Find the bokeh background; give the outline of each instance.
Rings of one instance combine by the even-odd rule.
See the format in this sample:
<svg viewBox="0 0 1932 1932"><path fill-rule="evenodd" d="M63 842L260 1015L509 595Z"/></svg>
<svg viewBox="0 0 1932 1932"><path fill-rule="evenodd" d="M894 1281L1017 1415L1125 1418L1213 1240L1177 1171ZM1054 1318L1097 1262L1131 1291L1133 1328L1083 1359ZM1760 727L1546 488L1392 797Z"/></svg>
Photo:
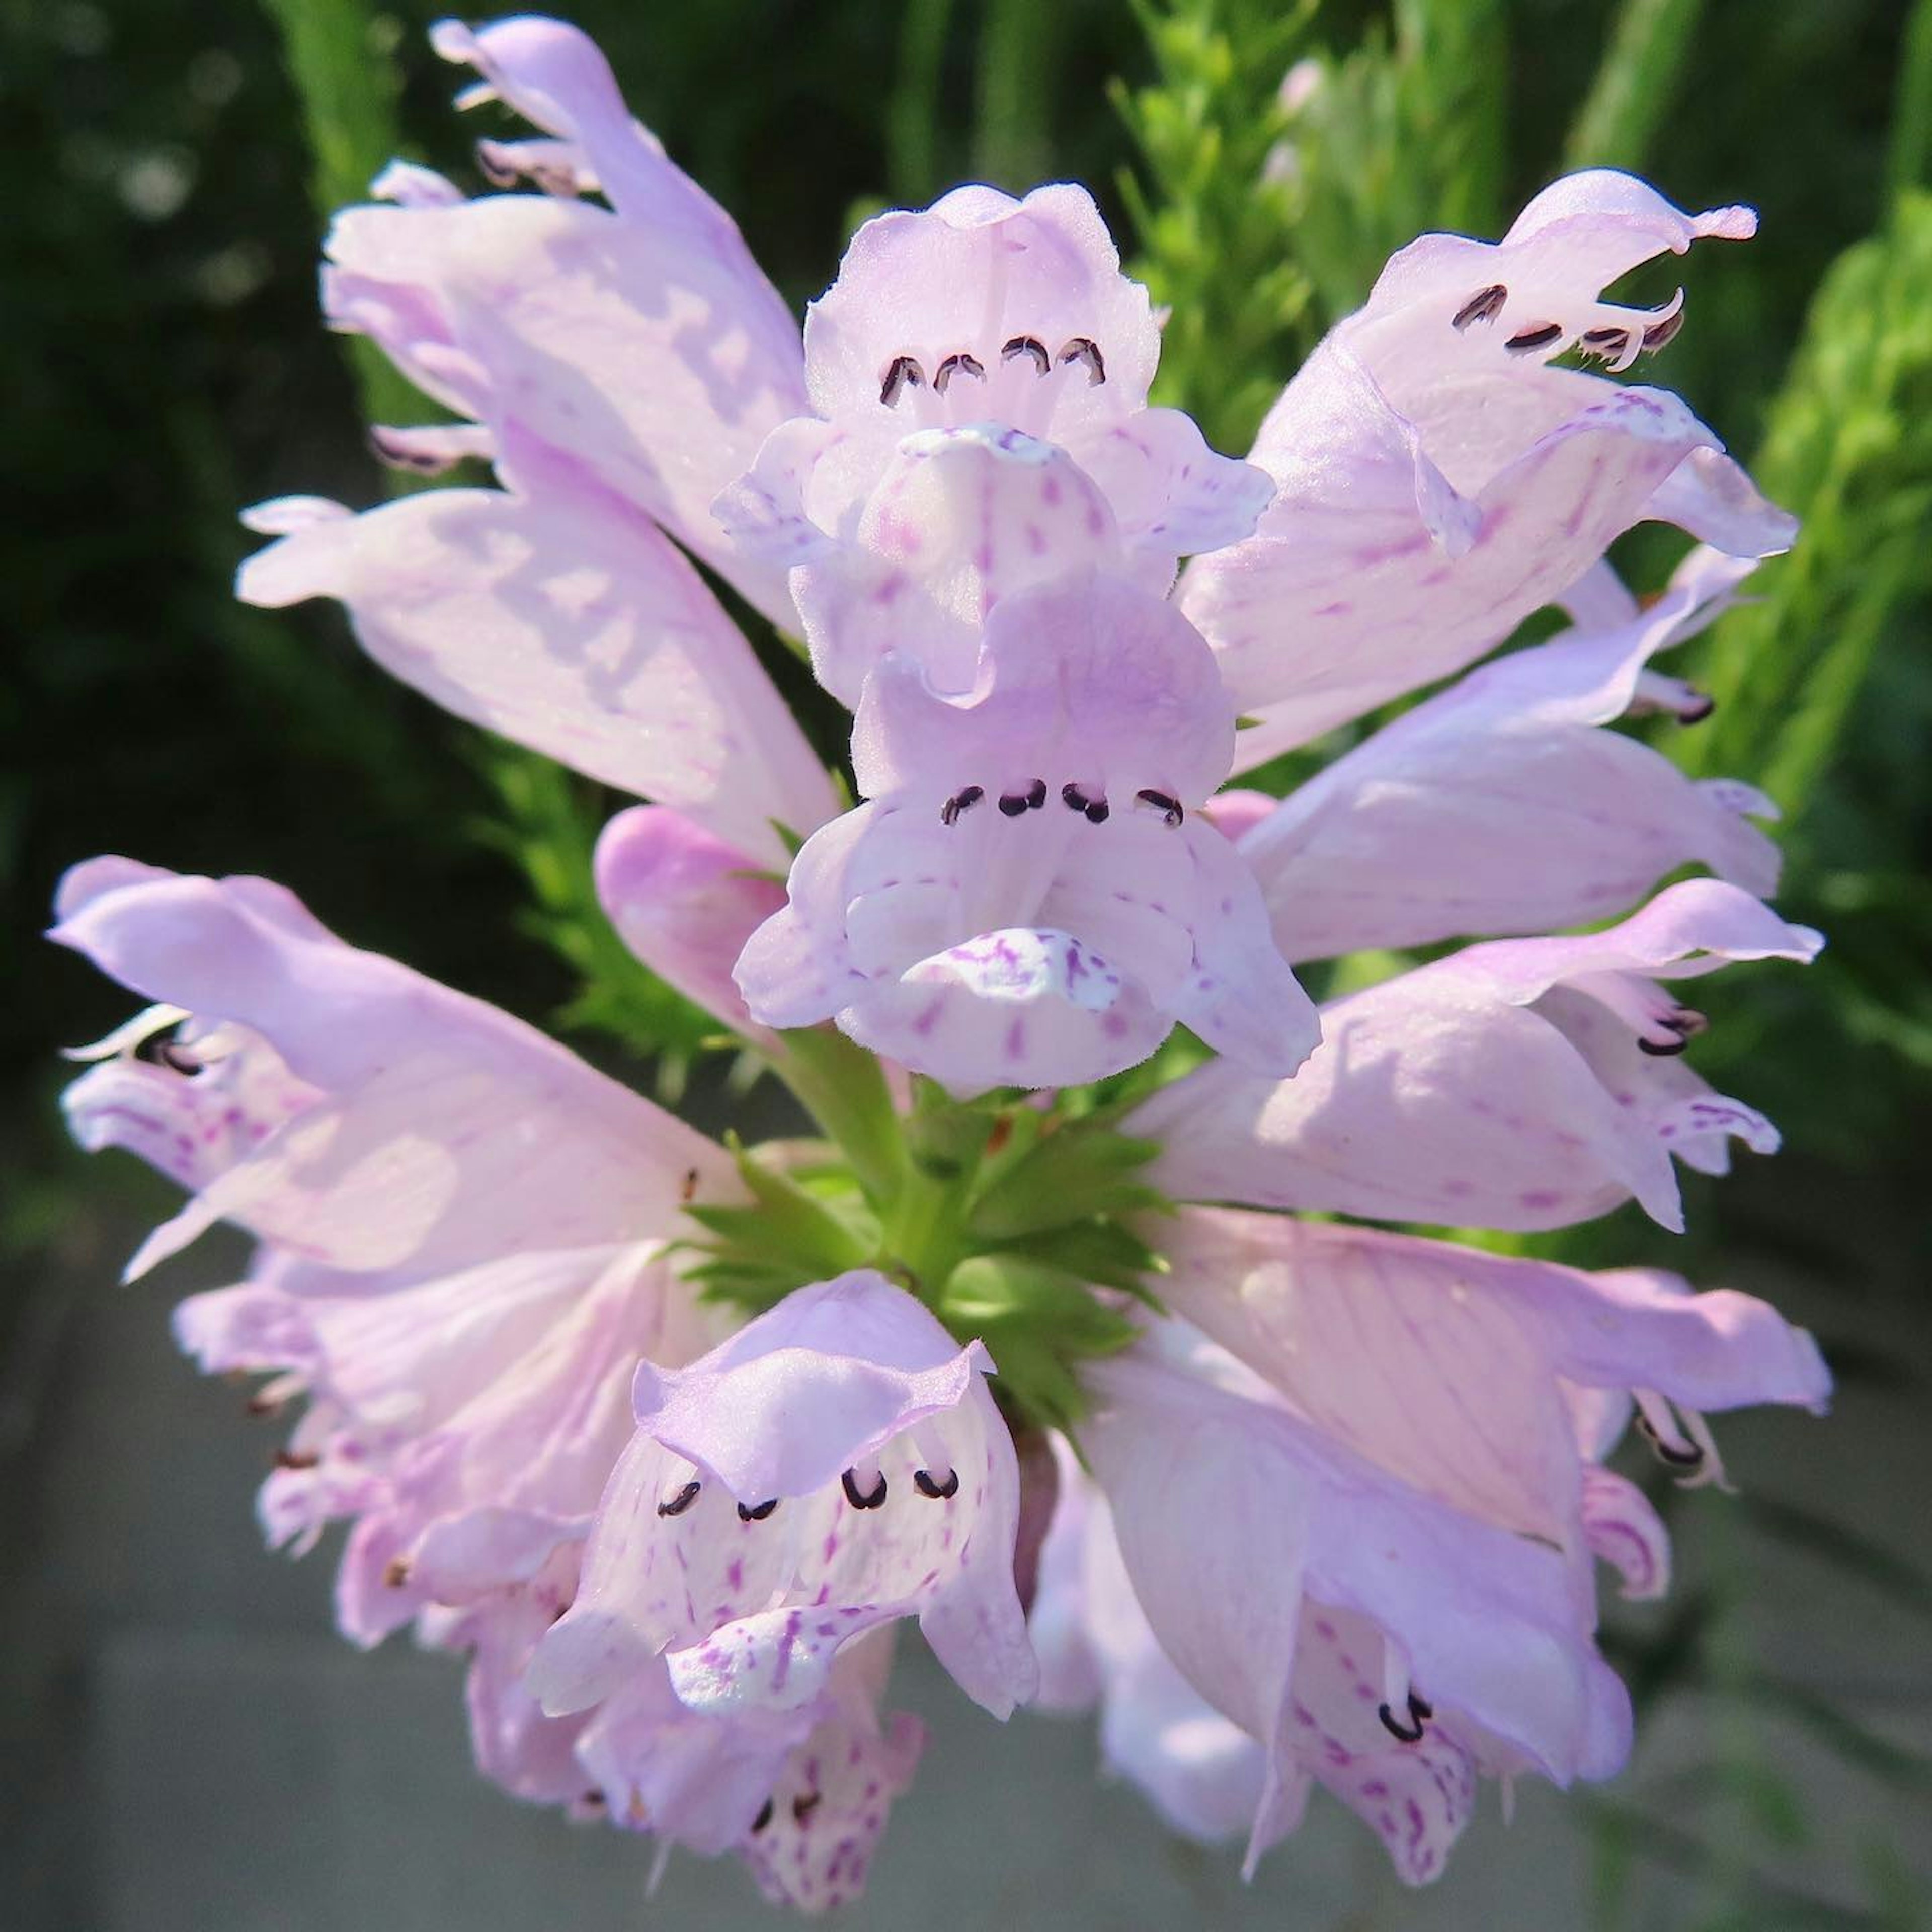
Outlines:
<svg viewBox="0 0 1932 1932"><path fill-rule="evenodd" d="M1664 741L1690 766L1762 784L1786 812L1787 910L1831 933L1819 967L1730 976L1699 1065L1781 1122L1787 1150L1718 1186L1688 1176L1694 1234L1673 1244L1629 1210L1568 1240L1570 1257L1647 1258L1768 1294L1820 1334L1841 1384L1834 1419L1748 1416L1722 1430L1740 1496L1660 1491L1680 1539L1679 1587L1666 1606L1609 1610L1610 1643L1640 1694L1642 1747L1628 1776L1583 1797L1525 1790L1514 1827L1486 1817L1434 1892L1402 1894L1356 1826L1325 1806L1244 1891L1227 1856L1170 1844L1130 1792L1096 1784L1088 1727L1023 1717L1001 1733L914 1664L903 1688L936 1736L854 1924L1695 1928L1915 1927L1932 1912L1930 1252L1932 818L1932 4L1898 0L714 0L681 8L580 0L640 115L728 208L788 296L815 294L858 219L968 179L1088 182L1172 320L1163 386L1236 452L1295 362L1404 239L1434 226L1492 236L1564 165L1633 166L1685 206L1755 203L1761 238L1645 271L1640 299L1689 285L1689 325L1651 376L1679 389L1808 526L1799 554L1760 573L1762 596L1683 656L1720 702L1711 722ZM608 800L438 714L361 660L333 608L261 614L230 602L241 505L292 489L368 503L396 485L367 456L362 423L427 415L316 320L314 272L323 209L351 198L392 151L476 178L467 144L500 122L455 117L416 0L0 0L0 347L4 347L0 714L0 1924L28 1928L726 1927L766 1922L742 1875L680 1859L648 1903L645 1846L515 1808L468 1771L452 1664L391 1646L358 1659L328 1632L326 1552L292 1567L258 1550L249 1501L273 1444L171 1354L168 1302L238 1268L218 1242L134 1292L112 1282L164 1192L122 1156L88 1166L61 1138L56 1048L104 1032L127 1002L36 937L60 868L97 850L286 880L338 930L538 1022L714 1122L769 1102L694 1053L692 1018L628 968L588 899L584 863ZM1672 544L1646 531L1618 551L1640 587L1661 582Z"/></svg>

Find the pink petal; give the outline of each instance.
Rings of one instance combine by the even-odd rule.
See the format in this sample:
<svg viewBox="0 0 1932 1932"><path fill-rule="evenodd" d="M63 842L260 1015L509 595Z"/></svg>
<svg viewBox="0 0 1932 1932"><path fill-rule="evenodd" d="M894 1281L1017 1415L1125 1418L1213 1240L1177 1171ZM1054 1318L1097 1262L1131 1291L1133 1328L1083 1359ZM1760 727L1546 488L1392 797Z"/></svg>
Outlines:
<svg viewBox="0 0 1932 1932"><path fill-rule="evenodd" d="M915 356L928 382L946 356L969 352L988 374L988 399L997 406L1000 377L1024 378L1036 406L1053 415L1062 440L1067 424L1108 420L1144 404L1159 351L1159 336L1145 290L1120 275L1118 255L1093 200L1082 188L1063 182L1036 188L1019 202L988 187L962 187L922 212L892 212L867 223L852 240L832 287L808 310L805 338L808 377L814 409L828 418L880 404L881 378L896 356ZM1096 343L1102 353L1106 381L1096 386L1084 368L1058 364L1043 377L1000 358L1006 344L1021 337L1037 340L1052 361L1077 338ZM1028 429L1034 424L994 406L984 412Z"/></svg>
<svg viewBox="0 0 1932 1932"><path fill-rule="evenodd" d="M679 807L717 834L770 862L784 856L773 822L802 832L831 814L834 800L824 772L748 645L696 574L647 521L605 493L572 488L529 497L471 489L424 492L348 520L314 524L295 532L244 565L237 587L245 601L276 608L326 595L346 604L365 649L387 669L452 710L616 786Z"/></svg>
<svg viewBox="0 0 1932 1932"><path fill-rule="evenodd" d="M1822 1407L1830 1382L1814 1342L1761 1300L1726 1290L1694 1295L1676 1278L1630 1271L1596 1274L1348 1226L1234 1210L1187 1208L1155 1237L1170 1267L1160 1284L1163 1301L1286 1396L1299 1414L1391 1474L1471 1515L1574 1551L1580 1539L1582 1472L1568 1398L1568 1387L1651 1388L1700 1412L1769 1401Z"/></svg>
<svg viewBox="0 0 1932 1932"><path fill-rule="evenodd" d="M1709 1092L1690 1069L1664 1057L1684 1042L1666 1030L1648 1054L1636 1047L1641 1029L1674 1008L1649 976L1692 976L1730 959L1812 957L1818 935L1786 924L1744 892L1715 881L1693 880L1670 888L1622 925L1581 938L1504 941L1475 947L1335 1003L1322 1014L1323 1042L1294 1080L1273 1086L1222 1060L1183 1078L1139 1108L1128 1125L1165 1143L1153 1178L1176 1197L1335 1210L1373 1218L1526 1229L1559 1226L1603 1212L1633 1194L1666 1226L1682 1226L1671 1150L1708 1165L1726 1132L1774 1144L1759 1117Z"/></svg>
<svg viewBox="0 0 1932 1932"><path fill-rule="evenodd" d="M1748 566L1702 551L1676 588L1642 616L1598 634L1580 632L1498 659L1405 714L1318 774L1246 836L1240 849L1268 898L1276 944L1290 960L1330 957L1361 949L1422 945L1464 933L1530 933L1599 920L1625 910L1666 874L1696 862L1754 893L1768 893L1778 881L1776 849L1742 814L1762 805L1755 794L1694 783L1668 760L1635 739L1596 728L1630 704L1650 653L1694 633L1723 608Z"/></svg>
<svg viewBox="0 0 1932 1932"><path fill-rule="evenodd" d="M1445 1508L1387 1477L1286 1412L1215 1387L1196 1372L1125 1356L1094 1366L1087 1376L1102 1406L1083 1430L1082 1444L1110 1502L1127 1572L1160 1643L1197 1690L1252 1736L1285 1736L1297 1663L1295 1607L1304 1598L1357 1612L1399 1646L1416 1689L1523 1752L1557 1781L1605 1772L1628 1725L1628 1701L1592 1651L1562 1556Z"/></svg>
<svg viewBox="0 0 1932 1932"><path fill-rule="evenodd" d="M54 936L138 992L256 1036L316 1098L222 1170L177 1220L156 1233L133 1265L136 1273L225 1216L305 1258L358 1272L407 1266L421 1275L453 1271L522 1249L552 1249L631 1240L672 1225L694 1172L727 1198L736 1187L722 1150L509 1016L327 934L291 896L261 880L187 878L104 860L68 875Z"/></svg>
<svg viewBox="0 0 1932 1932"><path fill-rule="evenodd" d="M609 822L597 844L594 865L598 901L630 950L652 971L736 1032L757 1032L733 978L734 968L748 936L784 903L783 888L760 872L753 860L668 807L640 806L622 812Z"/></svg>
<svg viewBox="0 0 1932 1932"><path fill-rule="evenodd" d="M1633 178L1600 171L1568 177L1535 199L1501 244L1426 236L1391 259L1364 309L1333 331L1270 413L1252 455L1280 487L1253 538L1190 567L1183 604L1217 648L1240 707L1263 715L1238 747L1244 768L1474 659L1540 604L1560 598L1624 528L1646 515L1678 518L1702 538L1754 555L1787 548L1793 526L1723 459L1716 439L1672 396L1544 365L1576 344L1621 369L1674 330L1676 304L1652 313L1603 303L1601 290L1660 249L1683 252L1699 235L1742 238L1755 225L1746 210L1685 217Z"/></svg>

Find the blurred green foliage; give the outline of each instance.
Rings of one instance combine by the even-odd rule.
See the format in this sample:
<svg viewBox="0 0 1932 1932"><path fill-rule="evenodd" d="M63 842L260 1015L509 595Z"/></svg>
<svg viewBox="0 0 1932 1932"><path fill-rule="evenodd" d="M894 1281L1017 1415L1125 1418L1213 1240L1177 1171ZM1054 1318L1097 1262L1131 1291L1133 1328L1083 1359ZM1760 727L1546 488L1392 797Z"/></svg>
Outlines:
<svg viewBox="0 0 1932 1932"><path fill-rule="evenodd" d="M1682 205L1756 204L1763 238L1644 272L1637 299L1688 284L1690 326L1652 376L1679 389L1808 526L1799 551L1760 573L1762 596L1684 655L1721 700L1712 724L1660 739L1690 766L1766 784L1788 814L1787 908L1832 934L1823 965L1729 988L1699 1064L1778 1117L1832 1189L1880 1200L1922 1241L1927 1202L1906 1178L1931 1060L1932 658L1924 648L1932 544L1932 0L773 0L668 10L587 0L566 10L603 41L638 113L728 208L788 296L802 303L826 282L853 223L884 196L915 203L976 175L1018 190L1048 175L1088 181L1170 319L1161 388L1235 451L1321 331L1361 298L1389 250L1435 226L1492 233L1562 166L1639 167ZM12 635L0 706L0 883L12 934L0 1059L26 1098L2 1130L12 1184L0 1235L44 1236L65 1212L49 1047L104 1031L123 998L30 939L62 865L114 848L184 868L263 871L288 881L342 931L526 1015L658 1051L658 1076L676 1084L708 1023L631 964L589 893L589 844L614 800L510 748L486 746L362 661L332 609L256 614L229 598L241 504L290 490L370 502L391 485L365 454L359 424L421 409L361 344L346 362L316 324L312 276L323 209L352 196L392 147L473 180L448 72L426 50L431 6L356 0L0 0L0 126L13 190L0 243L10 404L0 559ZM1924 1905L1895 1855L1873 1849L1866 1906L1833 1906L1766 1874L1805 1821L1757 1726L1773 1712L1886 1784L1926 1790L1928 1764L1738 1650L1739 1563L1626 1642L1640 1696L1694 1685L1725 1708L1698 1808L1619 1798L1598 1808L1602 1922L1631 1923L1634 1864L1672 1862L1700 1880L1706 1925L1912 1924ZM1760 1502L1737 1529L1821 1558L1914 1618L1932 1615L1924 1578L1830 1522ZM1618 552L1641 589L1662 578L1670 546L1642 532ZM1821 1214L1803 1218L1810 1266L1839 1268L1849 1239ZM1659 1245L1623 1216L1595 1237L1606 1253ZM1714 1193L1700 1202L1711 1248L1735 1232ZM808 704L796 664L763 637L774 670ZM1849 1335L1835 1358L1847 1378L1870 1370Z"/></svg>

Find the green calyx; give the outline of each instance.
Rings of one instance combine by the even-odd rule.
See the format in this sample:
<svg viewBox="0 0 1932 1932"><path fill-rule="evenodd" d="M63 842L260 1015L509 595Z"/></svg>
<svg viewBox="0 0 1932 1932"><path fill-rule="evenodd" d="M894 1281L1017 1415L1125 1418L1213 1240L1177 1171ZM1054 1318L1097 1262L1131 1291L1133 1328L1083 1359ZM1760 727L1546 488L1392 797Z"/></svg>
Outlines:
<svg viewBox="0 0 1932 1932"><path fill-rule="evenodd" d="M1043 1109L1025 1094L997 1094L962 1104L930 1082L916 1079L910 1111L896 1110L877 1060L828 1029L788 1035L778 1070L828 1138L734 1150L746 1198L727 1206L694 1202L685 1211L704 1232L687 1244L700 1257L685 1274L710 1294L760 1312L796 1288L856 1268L874 1268L918 1295L960 1340L982 1340L997 1364L1001 1395L1019 1420L1065 1428L1082 1415L1078 1363L1118 1351L1136 1334L1133 1306L1160 1310L1150 1284L1166 1264L1142 1232L1149 1216L1172 1206L1143 1177L1156 1144L1118 1132L1113 1110L1090 1110L1090 1096L1066 1094Z"/></svg>

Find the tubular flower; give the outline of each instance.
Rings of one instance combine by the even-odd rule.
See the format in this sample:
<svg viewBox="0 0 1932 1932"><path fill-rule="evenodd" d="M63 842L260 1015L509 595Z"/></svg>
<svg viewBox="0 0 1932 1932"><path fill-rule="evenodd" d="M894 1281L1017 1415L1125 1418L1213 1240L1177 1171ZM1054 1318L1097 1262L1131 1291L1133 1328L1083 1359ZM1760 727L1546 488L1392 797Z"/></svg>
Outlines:
<svg viewBox="0 0 1932 1932"><path fill-rule="evenodd" d="M434 39L536 134L478 144L490 194L398 164L331 230L323 303L459 421L375 430L385 459L426 476L473 461L494 474L358 514L315 497L262 505L240 594L257 604L338 598L371 657L447 707L634 796L596 844L595 895L638 965L702 1006L793 1089L811 1136L723 1148L508 1016L338 940L280 886L94 860L64 882L54 934L152 1004L91 1049L65 1104L79 1139L138 1154L190 1196L130 1264L140 1276L224 1220L257 1243L245 1279L182 1304L177 1337L209 1372L265 1376L254 1408L303 1407L260 1502L269 1540L298 1552L344 1522L336 1620L361 1645L400 1630L464 1660L475 1760L508 1793L746 1866L768 1897L815 1912L856 1895L926 1740L886 1692L904 1621L984 1710L1100 1706L1103 1755L1190 1836L1245 1839L1250 1871L1321 1784L1364 1820L1409 1883L1436 1876L1490 1780L1607 1778L1629 1750L1630 1700L1599 1650L1596 1565L1640 1598L1668 1587L1670 1541L1646 1492L1612 1463L1633 1423L1681 1482L1724 1484L1709 1415L1754 1402L1823 1407L1818 1352L1761 1302L1648 1270L1583 1270L1327 1219L1550 1231L1635 1202L1681 1228L1678 1162L1710 1174L1777 1133L1689 1064L1704 1024L1678 983L1735 962L1810 959L1820 937L1773 913L1772 803L1740 780L1693 782L1618 720L1709 706L1652 657L1695 635L1794 531L1674 395L1614 380L1670 340L1682 313L1606 304L1604 289L1652 256L1753 232L1747 210L1685 215L1629 176L1586 172L1546 189L1498 243L1431 235L1402 250L1281 394L1245 463L1212 452L1187 415L1149 404L1160 328L1084 190L968 188L866 224L800 328L722 212L628 114L601 55L574 28L528 16ZM849 772L827 772L706 573L803 651L851 719ZM1222 788L1232 775L1448 678L1285 798ZM1696 540L1660 597L1640 603L1604 556L1640 520ZM1459 952L1360 970L1318 1009L1294 966L1457 940ZM1569 628L1478 664L1546 605Z"/></svg>
<svg viewBox="0 0 1932 1932"><path fill-rule="evenodd" d="M1710 430L1670 393L1548 365L1572 349L1620 371L1668 343L1682 325L1682 294L1654 313L1604 304L1602 289L1662 250L1684 254L1697 238L1748 238L1755 215L1737 207L1688 217L1631 176L1599 170L1567 176L1534 198L1500 243L1426 236L1391 258L1363 309L1332 330L1269 413L1250 455L1277 486L1253 538L1190 567L1180 602L1217 651L1235 701L1258 722L1242 736L1237 766L1244 770L1473 661L1597 565L1611 540L1641 518L1666 520L1730 554L1749 558L1787 549L1796 525L1760 497Z"/></svg>
<svg viewBox="0 0 1932 1932"><path fill-rule="evenodd" d="M698 1851L740 1851L767 1892L815 1910L856 1890L890 1799L909 1784L921 1736L910 1718L878 1719L885 1649L801 1639L771 1632L785 1695L723 1696L704 1669L644 1642L564 1718L542 1708L560 1631L580 1634L580 1568L592 1599L605 1581L609 1527L584 1558L602 1492L634 1466L633 1382L701 1388L724 1322L678 1276L694 1214L743 1198L744 1186L724 1150L509 1017L336 939L285 891L259 880L208 880L107 858L76 868L62 887L54 936L157 1004L98 1046L66 1102L83 1144L126 1147L194 1192L190 1204L144 1244L128 1272L140 1274L219 1218L235 1221L260 1243L248 1280L183 1302L176 1336L206 1372L269 1376L252 1408L307 1406L260 1499L269 1540L305 1550L332 1520L351 1523L337 1583L343 1634L369 1645L413 1621L425 1643L469 1654L471 1730L479 1767L518 1796L590 1810ZM786 1334L773 1387L742 1368L725 1401L764 1405L775 1427L796 1428L797 1357L869 1322L875 1345L874 1428L851 1442L868 1486L851 1554L837 1563L833 1530L799 1541L803 1509L756 1539L758 1609L788 1587L801 1602L824 1576L864 1597L837 1610L838 1643L911 1610L975 1696L1004 1713L1030 1688L1032 1662L1011 1580L1018 1484L1011 1440L982 1384L992 1363L976 1344L961 1350L914 1298L871 1275L798 1296L733 1340L739 1358ZM853 1421L850 1365L828 1354L819 1447ZM676 1562L710 1510L650 1520L658 1560ZM760 1821L782 1796L790 1822L771 1837ZM742 1642L721 1614L698 1635ZM728 1519L740 1532L772 1514L764 1507ZM885 1513L887 1475L905 1493Z"/></svg>
<svg viewBox="0 0 1932 1932"><path fill-rule="evenodd" d="M1253 879L1198 808L1225 772L1234 725L1209 652L1172 607L1123 582L1084 574L1004 601L988 619L976 684L955 699L935 694L916 664L890 657L871 676L854 730L855 769L868 802L813 835L794 865L789 903L751 938L737 974L754 1017L772 1026L797 1027L829 1017L860 1042L968 1093L998 1083L1034 1087L1076 1084L1145 1059L1179 1021L1256 1070L1291 1074L1316 1042L1313 1009L1274 949Z"/></svg>

